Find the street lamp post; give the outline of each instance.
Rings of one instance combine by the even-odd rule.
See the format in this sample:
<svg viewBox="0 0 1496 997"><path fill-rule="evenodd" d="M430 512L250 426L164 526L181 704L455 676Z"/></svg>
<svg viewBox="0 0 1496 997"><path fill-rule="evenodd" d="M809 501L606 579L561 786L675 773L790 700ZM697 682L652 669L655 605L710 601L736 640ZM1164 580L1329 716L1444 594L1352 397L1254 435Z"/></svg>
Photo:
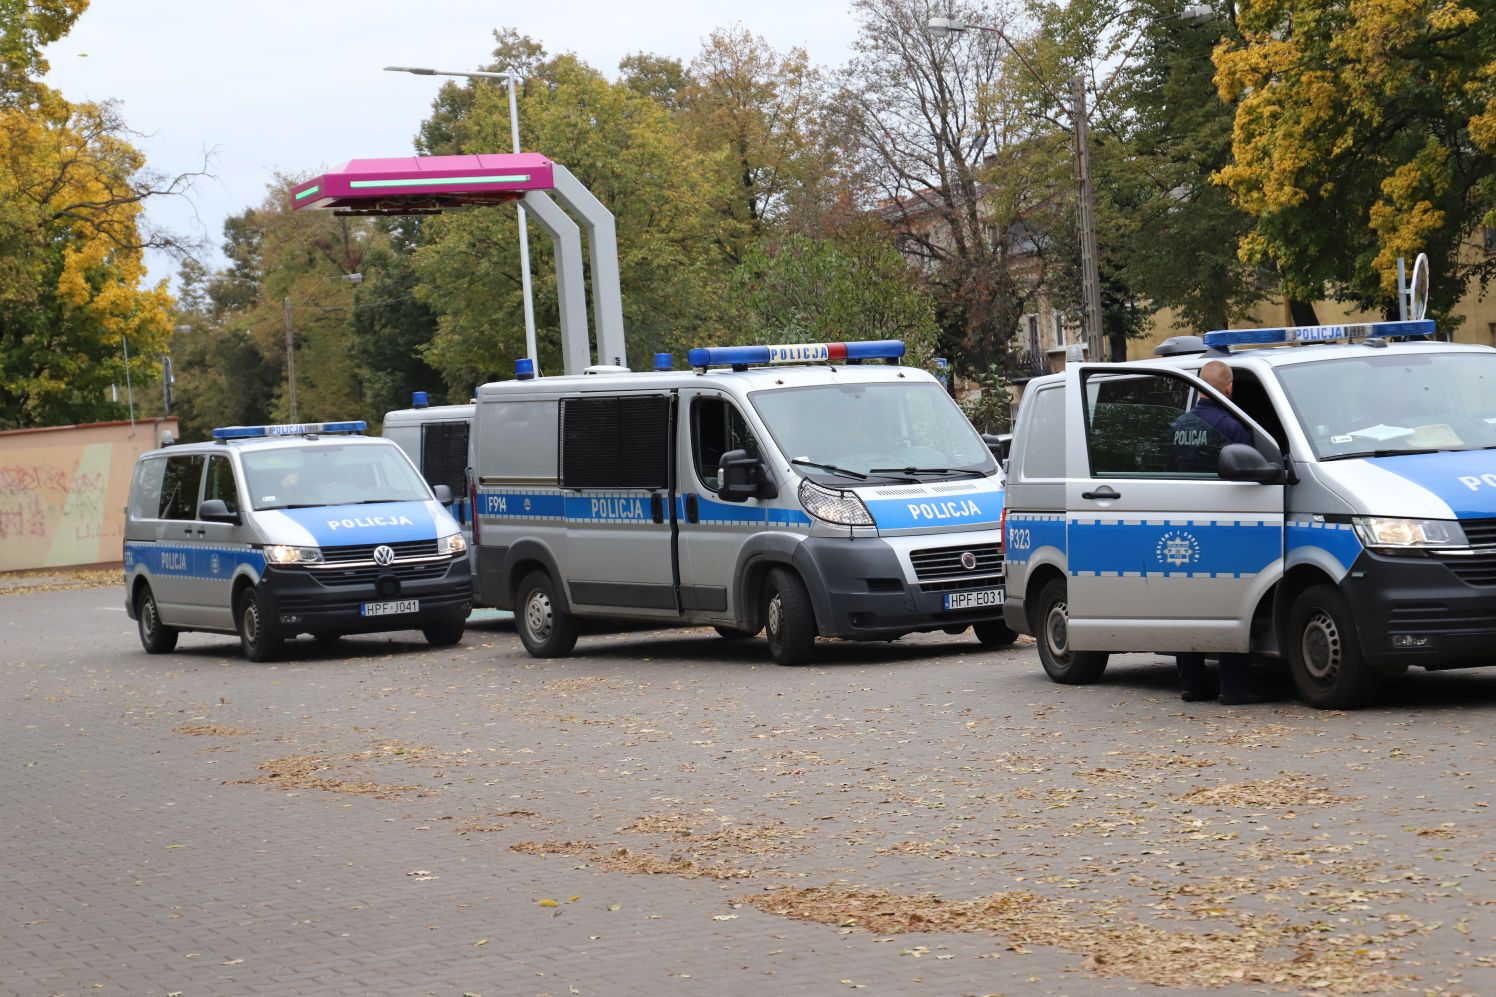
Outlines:
<svg viewBox="0 0 1496 997"><path fill-rule="evenodd" d="M1075 173L1077 184L1077 220L1080 233L1083 321L1087 352L1100 349L1102 340L1101 319L1101 292L1089 150L1089 123L1084 74L1078 73L1071 80L1071 111L1073 126ZM931 17L926 26L936 38L973 29L997 35L1018 58L1028 73L1058 103L1064 104L1028 61L1019 48L1001 29L995 26L970 23L958 18ZM1178 16L1189 23L1202 23L1214 16L1214 8L1203 4L1188 4ZM1106 90L1117 77L1132 51L1129 47L1102 90Z"/></svg>
<svg viewBox="0 0 1496 997"><path fill-rule="evenodd" d="M527 354L536 374L540 373L537 353L535 321L530 269L526 210L522 202L517 204L521 278ZM387 66L384 71L403 72L421 75L503 80L507 82L512 150L516 155L521 151L517 106L516 83L522 78L512 70L504 72L472 71L445 71L422 67Z"/></svg>

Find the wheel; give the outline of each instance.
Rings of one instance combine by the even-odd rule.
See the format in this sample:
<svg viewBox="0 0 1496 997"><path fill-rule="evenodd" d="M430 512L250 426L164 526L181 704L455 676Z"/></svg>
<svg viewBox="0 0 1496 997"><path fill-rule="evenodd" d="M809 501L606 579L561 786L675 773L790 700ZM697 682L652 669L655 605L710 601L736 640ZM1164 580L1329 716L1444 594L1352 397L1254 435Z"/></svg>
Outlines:
<svg viewBox="0 0 1496 997"><path fill-rule="evenodd" d="M770 573L767 583L765 601L766 634L770 652L777 663L784 666L798 665L810 660L818 631L811 602L803 582L795 572L778 567Z"/></svg>
<svg viewBox="0 0 1496 997"><path fill-rule="evenodd" d="M971 629L978 640L982 645L992 647L1007 647L1014 643L1018 635L1001 621L988 621L972 625Z"/></svg>
<svg viewBox="0 0 1496 997"><path fill-rule="evenodd" d="M1046 672L1053 681L1064 684L1088 684L1100 678L1108 662L1108 654L1104 652L1070 650L1068 642L1068 606L1067 583L1063 578L1054 578L1043 587L1037 605L1035 630L1040 660Z"/></svg>
<svg viewBox="0 0 1496 997"><path fill-rule="evenodd" d="M715 625L713 628L721 638L731 641L738 641L750 639L757 636L759 630L750 631L733 627L719 625Z"/></svg>
<svg viewBox="0 0 1496 997"><path fill-rule="evenodd" d="M254 662L263 662L275 660L282 654L284 640L276 634L265 614L258 592L252 587L246 587L240 597L236 616L242 651L247 659Z"/></svg>
<svg viewBox="0 0 1496 997"><path fill-rule="evenodd" d="M579 630L576 618L563 607L556 595L555 583L545 571L534 571L525 576L517 587L514 602L517 626L522 642L532 656L542 658L567 656L574 648Z"/></svg>
<svg viewBox="0 0 1496 997"><path fill-rule="evenodd" d="M1289 614L1287 644L1290 671L1300 695L1314 707L1326 709L1342 709L1365 705L1374 699L1383 678L1367 664L1361 650L1357 633L1347 605L1336 588L1328 584L1311 586L1297 597Z"/></svg>
<svg viewBox="0 0 1496 997"><path fill-rule="evenodd" d="M165 625L161 622L158 608L151 589L146 585L137 597L135 608L140 640L145 652L153 654L171 652L176 647L179 632L176 628Z"/></svg>
<svg viewBox="0 0 1496 997"><path fill-rule="evenodd" d="M440 647L452 646L458 644L463 638L465 627L465 619L455 619L435 622L422 627L423 634L430 645Z"/></svg>

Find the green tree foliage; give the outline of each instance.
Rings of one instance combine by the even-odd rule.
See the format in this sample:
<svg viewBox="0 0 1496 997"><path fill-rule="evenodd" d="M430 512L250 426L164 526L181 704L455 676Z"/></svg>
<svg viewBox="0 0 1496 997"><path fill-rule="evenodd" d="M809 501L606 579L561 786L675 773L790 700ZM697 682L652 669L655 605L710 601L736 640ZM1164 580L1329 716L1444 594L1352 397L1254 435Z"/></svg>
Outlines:
<svg viewBox="0 0 1496 997"><path fill-rule="evenodd" d="M905 340L908 362L927 366L935 352L938 330L934 303L878 223L870 223L860 231L846 231L837 241L790 235L775 246L756 245L735 273L730 300L741 327L738 342L854 341L892 339Z"/></svg>
<svg viewBox="0 0 1496 997"><path fill-rule="evenodd" d="M1008 431L1011 427L1011 414L1012 396L1011 387L1003 370L997 364L992 364L972 378L978 391L961 402L961 407L968 419L979 432L986 434L996 434Z"/></svg>
<svg viewBox="0 0 1496 997"><path fill-rule="evenodd" d="M50 67L41 51L45 46L65 36L88 6L90 0L0 0L0 108L15 108L40 111L52 118L66 113L66 103L52 90L40 81Z"/></svg>
<svg viewBox="0 0 1496 997"><path fill-rule="evenodd" d="M1432 265L1431 309L1444 313L1462 295L1472 275L1491 275L1490 260L1471 270L1460 266L1461 245L1479 223L1496 224L1496 39L1490 3L1478 0L1415 3L1403 0L1237 0L1239 39L1228 38L1216 52L1217 82L1222 98L1235 102L1234 159L1216 174L1256 222L1239 246L1244 261L1277 267L1289 295L1309 301L1329 293L1395 314L1395 259L1427 251Z"/></svg>
<svg viewBox="0 0 1496 997"><path fill-rule="evenodd" d="M437 316L417 295L418 277L412 265L412 248L420 243L421 217L394 218L379 225L389 236L389 247L368 253L363 263L365 278L354 301L352 358L370 417L380 417L389 410L408 407L412 390L427 390L434 401L465 402L471 399L473 384L448 387L440 373L424 360L424 349L436 334Z"/></svg>

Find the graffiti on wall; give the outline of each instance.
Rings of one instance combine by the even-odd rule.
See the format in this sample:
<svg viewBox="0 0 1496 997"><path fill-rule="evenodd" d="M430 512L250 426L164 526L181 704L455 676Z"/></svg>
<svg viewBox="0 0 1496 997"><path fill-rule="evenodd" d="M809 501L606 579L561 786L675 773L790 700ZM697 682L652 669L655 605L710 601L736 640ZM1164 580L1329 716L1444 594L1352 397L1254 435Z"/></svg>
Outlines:
<svg viewBox="0 0 1496 997"><path fill-rule="evenodd" d="M0 434L0 571L120 562L123 537L123 510L136 455L155 447L161 432L175 432L174 420L138 423L134 426L110 424Z"/></svg>

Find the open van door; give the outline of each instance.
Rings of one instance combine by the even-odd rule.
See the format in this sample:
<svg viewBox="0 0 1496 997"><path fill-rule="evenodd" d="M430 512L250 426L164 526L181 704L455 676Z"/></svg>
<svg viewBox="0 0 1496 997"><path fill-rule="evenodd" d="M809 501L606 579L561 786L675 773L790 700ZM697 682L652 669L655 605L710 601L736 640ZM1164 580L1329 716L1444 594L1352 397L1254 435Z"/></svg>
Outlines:
<svg viewBox="0 0 1496 997"><path fill-rule="evenodd" d="M1284 458L1273 439L1211 386L1181 370L1114 364L1080 364L1066 369L1066 495L1069 647L1081 651L1248 651L1253 609L1282 575L1284 528ZM1199 396L1212 398L1252 432L1253 444L1233 444L1189 412Z"/></svg>

